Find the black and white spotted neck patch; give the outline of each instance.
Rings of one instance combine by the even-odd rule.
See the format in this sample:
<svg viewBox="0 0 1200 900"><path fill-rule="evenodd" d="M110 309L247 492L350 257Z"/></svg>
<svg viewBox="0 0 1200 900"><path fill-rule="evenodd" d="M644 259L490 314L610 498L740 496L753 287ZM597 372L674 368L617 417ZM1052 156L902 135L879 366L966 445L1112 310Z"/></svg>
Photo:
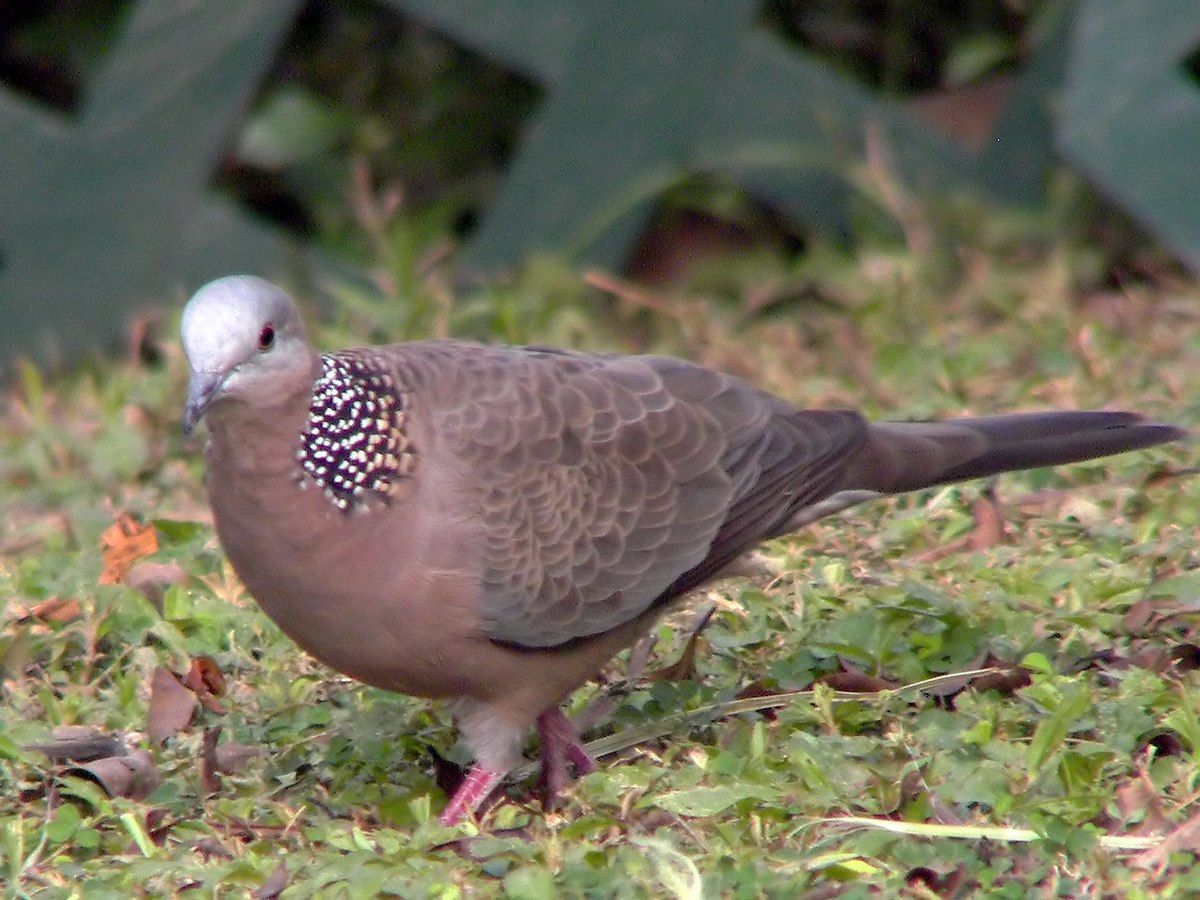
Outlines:
<svg viewBox="0 0 1200 900"><path fill-rule="evenodd" d="M416 454L408 435L404 394L387 368L367 354L350 351L322 356L322 372L315 384L307 424L296 456L305 474L321 487L333 505L348 513L373 496L386 501L394 497L415 466Z"/></svg>

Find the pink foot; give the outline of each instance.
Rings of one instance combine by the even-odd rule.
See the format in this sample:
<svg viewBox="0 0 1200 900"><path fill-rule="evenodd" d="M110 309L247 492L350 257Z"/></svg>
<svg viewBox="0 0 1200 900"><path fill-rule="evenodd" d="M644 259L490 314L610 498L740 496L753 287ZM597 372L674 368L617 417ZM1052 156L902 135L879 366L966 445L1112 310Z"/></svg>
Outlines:
<svg viewBox="0 0 1200 900"><path fill-rule="evenodd" d="M444 826L451 826L457 823L469 812L474 813L504 778L504 773L488 770L478 765L474 765L441 814L439 821Z"/></svg>
<svg viewBox="0 0 1200 900"><path fill-rule="evenodd" d="M551 707L538 716L537 725L541 748L542 771L540 780L545 792L547 806L551 805L558 793L571 782L567 766L568 762L573 764L579 776L585 775L597 769L596 762L581 744L574 727L558 707Z"/></svg>

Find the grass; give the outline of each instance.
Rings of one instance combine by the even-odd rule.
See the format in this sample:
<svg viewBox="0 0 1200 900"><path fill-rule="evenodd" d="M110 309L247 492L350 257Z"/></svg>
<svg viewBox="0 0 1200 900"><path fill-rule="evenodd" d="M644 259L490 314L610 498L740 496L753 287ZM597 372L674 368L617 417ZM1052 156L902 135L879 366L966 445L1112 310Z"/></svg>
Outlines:
<svg viewBox="0 0 1200 900"><path fill-rule="evenodd" d="M201 443L178 433L186 369L171 328L152 363L111 358L53 377L26 366L8 393L0 424L0 589L8 601L0 626L0 879L14 896L340 896L677 896L1192 896L1200 887L1195 857L1200 750L1197 529L1200 487L1179 472L1193 457L1188 445L1000 479L1005 538L972 551L964 538L981 533L977 483L865 506L764 547L765 573L719 582L659 626L653 658L629 677L624 656L570 704L597 720L588 734L612 753L548 815L519 781L476 829L441 829L437 755L464 761L446 716L428 703L357 686L296 652L239 586L215 542L202 491ZM314 329L322 346L440 332L606 349L672 351L739 373L804 405L857 405L874 416L923 417L1057 406L1129 406L1184 425L1196 423L1200 384L1200 289L1167 273L1105 288L1095 252L1056 224L1014 222L949 208L924 215L921 245L866 241L855 254L817 243L802 259L760 255L695 269L682 288L638 289L596 272L584 277L551 260L534 261L510 283L454 292L405 219L376 222L379 295L333 285L334 310ZM33 749L64 726L86 726L148 751L160 780L147 796L108 796L98 776ZM157 605L126 583L101 584L100 535L124 512L154 525L159 547L149 559L182 567L183 579L162 579ZM182 674L201 656L212 657L226 690L161 744L151 744L151 682L160 667ZM684 650L696 606L717 609L695 644L695 664L662 672ZM943 676L994 667L990 683ZM242 763L215 763L213 742Z"/></svg>

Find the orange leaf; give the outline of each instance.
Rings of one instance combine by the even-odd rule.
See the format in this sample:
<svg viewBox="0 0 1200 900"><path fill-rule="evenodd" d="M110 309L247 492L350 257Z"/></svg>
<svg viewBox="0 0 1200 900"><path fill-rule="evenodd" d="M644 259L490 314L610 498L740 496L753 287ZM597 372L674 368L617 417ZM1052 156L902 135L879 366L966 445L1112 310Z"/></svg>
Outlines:
<svg viewBox="0 0 1200 900"><path fill-rule="evenodd" d="M1003 509L992 486L989 485L974 502L972 510L975 525L969 536L971 550L978 551L1002 544L1004 540L1005 519Z"/></svg>
<svg viewBox="0 0 1200 900"><path fill-rule="evenodd" d="M208 709L222 715L226 711L215 698L223 694L226 688L222 673L212 657L205 655L193 657L188 671L182 680L183 685L193 692L203 705Z"/></svg>
<svg viewBox="0 0 1200 900"><path fill-rule="evenodd" d="M125 574L136 560L156 552L158 547L156 534L152 525L142 525L128 514L122 514L115 523L103 532L100 540L103 556L103 570L99 580L99 584L116 584L121 582Z"/></svg>
<svg viewBox="0 0 1200 900"><path fill-rule="evenodd" d="M81 606L79 600L57 597L52 597L35 604L27 610L27 614L20 618L32 618L44 622L65 622L78 617L81 613Z"/></svg>

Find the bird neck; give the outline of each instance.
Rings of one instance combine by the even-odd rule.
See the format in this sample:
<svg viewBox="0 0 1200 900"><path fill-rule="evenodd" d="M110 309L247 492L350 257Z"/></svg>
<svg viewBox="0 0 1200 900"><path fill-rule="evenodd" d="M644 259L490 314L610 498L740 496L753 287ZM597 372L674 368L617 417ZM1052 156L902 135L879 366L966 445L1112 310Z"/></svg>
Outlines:
<svg viewBox="0 0 1200 900"><path fill-rule="evenodd" d="M206 417L210 435L207 453L209 467L220 466L230 474L239 472L255 478L283 475L295 479L299 472L294 450L298 448L306 423L314 385L320 370L319 358L315 354L307 371L301 369L293 377L278 380L270 394L259 394L252 399L236 398L214 405ZM280 452L281 447L288 448L288 452Z"/></svg>

